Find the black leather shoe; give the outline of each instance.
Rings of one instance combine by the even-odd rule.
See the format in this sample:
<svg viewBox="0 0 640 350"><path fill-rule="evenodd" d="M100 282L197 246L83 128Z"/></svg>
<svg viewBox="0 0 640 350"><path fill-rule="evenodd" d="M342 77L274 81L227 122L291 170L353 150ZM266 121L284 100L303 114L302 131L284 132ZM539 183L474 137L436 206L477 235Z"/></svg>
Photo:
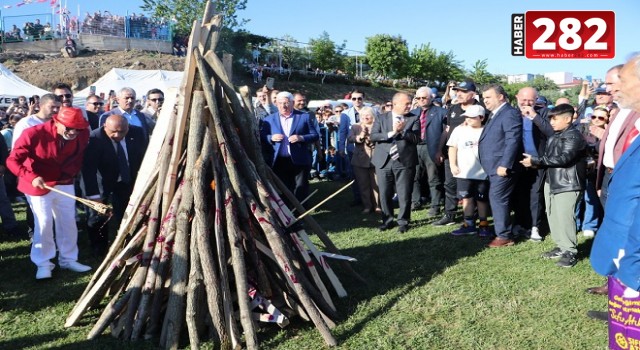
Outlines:
<svg viewBox="0 0 640 350"><path fill-rule="evenodd" d="M587 312L587 316L590 318L601 321L608 321L608 313L603 311L595 311L591 310Z"/></svg>
<svg viewBox="0 0 640 350"><path fill-rule="evenodd" d="M586 289L586 292L590 294L599 295L608 295L608 286L609 285L605 284L604 285L596 287L593 287Z"/></svg>
<svg viewBox="0 0 640 350"><path fill-rule="evenodd" d="M380 231L385 231L393 227L393 221L388 222L384 223L378 227Z"/></svg>
<svg viewBox="0 0 640 350"><path fill-rule="evenodd" d="M408 225L400 225L398 229L398 233L401 234L402 234L408 231Z"/></svg>

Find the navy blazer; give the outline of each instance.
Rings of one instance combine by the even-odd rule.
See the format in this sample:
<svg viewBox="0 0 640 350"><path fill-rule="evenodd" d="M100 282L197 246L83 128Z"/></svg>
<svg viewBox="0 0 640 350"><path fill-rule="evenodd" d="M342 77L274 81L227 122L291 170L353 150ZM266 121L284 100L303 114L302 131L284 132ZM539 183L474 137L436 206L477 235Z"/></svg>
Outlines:
<svg viewBox="0 0 640 350"><path fill-rule="evenodd" d="M490 176L495 175L498 167L501 166L511 170L519 166L518 162L522 155L522 118L519 110L506 103L498 111L487 123L484 127L479 140L479 154L480 162L486 174Z"/></svg>
<svg viewBox="0 0 640 350"><path fill-rule="evenodd" d="M119 168L117 155L113 142L106 134L103 127L91 132L83 163L82 176L85 188L85 196L101 195L98 183L98 171L101 177L103 194L108 194L112 192L116 185L119 175ZM141 165L148 144L140 127L133 126L129 126L129 130L125 138L126 145L132 184L134 183Z"/></svg>
<svg viewBox="0 0 640 350"><path fill-rule="evenodd" d="M312 160L311 145L315 143L320 138L314 122L311 118L309 114L297 110L293 110L291 118L293 119L290 131L290 135L300 135L304 137L304 142L299 142L290 144L290 153L293 164L301 166L311 166ZM271 138L273 134L285 134L281 125L279 112L266 116L260 126L260 134L262 146L266 148L265 153L267 163L271 166L273 166L278 155L282 142L272 142Z"/></svg>
<svg viewBox="0 0 640 350"><path fill-rule="evenodd" d="M601 226L593 242L590 258L591 264L595 272L604 276L612 275L621 280L623 284L635 290L640 290L640 176L638 176L638 164L640 164L640 136L628 148L617 162L612 174L609 186L608 198L606 202L605 215ZM613 260L618 258L620 249L624 249L624 256L619 262L619 268L615 265Z"/></svg>
<svg viewBox="0 0 640 350"><path fill-rule="evenodd" d="M436 160L436 154L439 150L441 136L445 128L447 110L441 107L431 105L428 110L427 116L426 135L426 139L419 142L422 143L426 143L430 158L435 162ZM410 112L418 117L418 124L421 128L420 120L420 116L422 112L422 108L416 108ZM421 138L421 130L417 133Z"/></svg>

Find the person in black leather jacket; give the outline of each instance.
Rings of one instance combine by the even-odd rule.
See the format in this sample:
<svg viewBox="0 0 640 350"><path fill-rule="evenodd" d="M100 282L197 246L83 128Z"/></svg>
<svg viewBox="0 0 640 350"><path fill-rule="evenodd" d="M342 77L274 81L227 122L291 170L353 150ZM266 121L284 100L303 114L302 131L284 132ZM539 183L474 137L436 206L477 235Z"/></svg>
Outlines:
<svg viewBox="0 0 640 350"><path fill-rule="evenodd" d="M557 265L561 267L573 267L577 261L577 234L575 214L575 208L582 194L586 177L586 142L580 131L572 124L573 108L570 104L560 104L551 110L549 114L551 124L555 132L548 140L543 156L532 156L526 153L521 163L527 167L537 167L545 169L544 192L547 217L551 231L551 236L557 247L550 251L543 254L543 258L552 259L559 258Z"/></svg>

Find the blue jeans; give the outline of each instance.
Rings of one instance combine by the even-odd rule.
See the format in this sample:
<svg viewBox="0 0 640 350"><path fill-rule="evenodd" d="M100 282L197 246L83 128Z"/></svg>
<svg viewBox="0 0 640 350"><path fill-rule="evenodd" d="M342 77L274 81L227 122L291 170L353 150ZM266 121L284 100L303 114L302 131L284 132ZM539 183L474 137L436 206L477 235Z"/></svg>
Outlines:
<svg viewBox="0 0 640 350"><path fill-rule="evenodd" d="M597 231L599 227L603 214L602 206L595 187L595 176L587 175L586 180L586 184L584 192L584 197L581 204L576 207L577 229L582 231L587 230ZM583 215L580 215L582 203L585 207L582 211Z"/></svg>

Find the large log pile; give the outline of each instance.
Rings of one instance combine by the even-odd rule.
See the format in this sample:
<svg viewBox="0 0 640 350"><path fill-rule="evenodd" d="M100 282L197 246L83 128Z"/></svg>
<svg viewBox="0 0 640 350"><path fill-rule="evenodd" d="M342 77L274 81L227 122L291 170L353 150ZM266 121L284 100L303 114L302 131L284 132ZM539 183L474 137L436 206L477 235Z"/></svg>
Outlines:
<svg viewBox="0 0 640 350"><path fill-rule="evenodd" d="M191 347L197 349L203 339L211 339L223 348L258 348L256 321L271 322L284 327L294 315L313 322L328 345L337 345L330 331L337 317L337 311L332 299L332 292L343 298L346 292L320 250L313 244L304 228L317 235L329 253L341 254L311 216L295 217L287 203L301 214L304 209L265 164L262 158L248 91L237 94L213 50L218 40L221 16L212 14L212 6L208 2L203 20L194 23L190 40L184 79L177 98L169 94L142 165L127 211L108 254L68 317L65 327L74 326L88 309L105 307L88 336L89 340L99 336L108 328L114 336L124 339L158 339L163 348L177 348L183 330L187 331ZM361 279L345 261L341 261L346 271Z"/></svg>

